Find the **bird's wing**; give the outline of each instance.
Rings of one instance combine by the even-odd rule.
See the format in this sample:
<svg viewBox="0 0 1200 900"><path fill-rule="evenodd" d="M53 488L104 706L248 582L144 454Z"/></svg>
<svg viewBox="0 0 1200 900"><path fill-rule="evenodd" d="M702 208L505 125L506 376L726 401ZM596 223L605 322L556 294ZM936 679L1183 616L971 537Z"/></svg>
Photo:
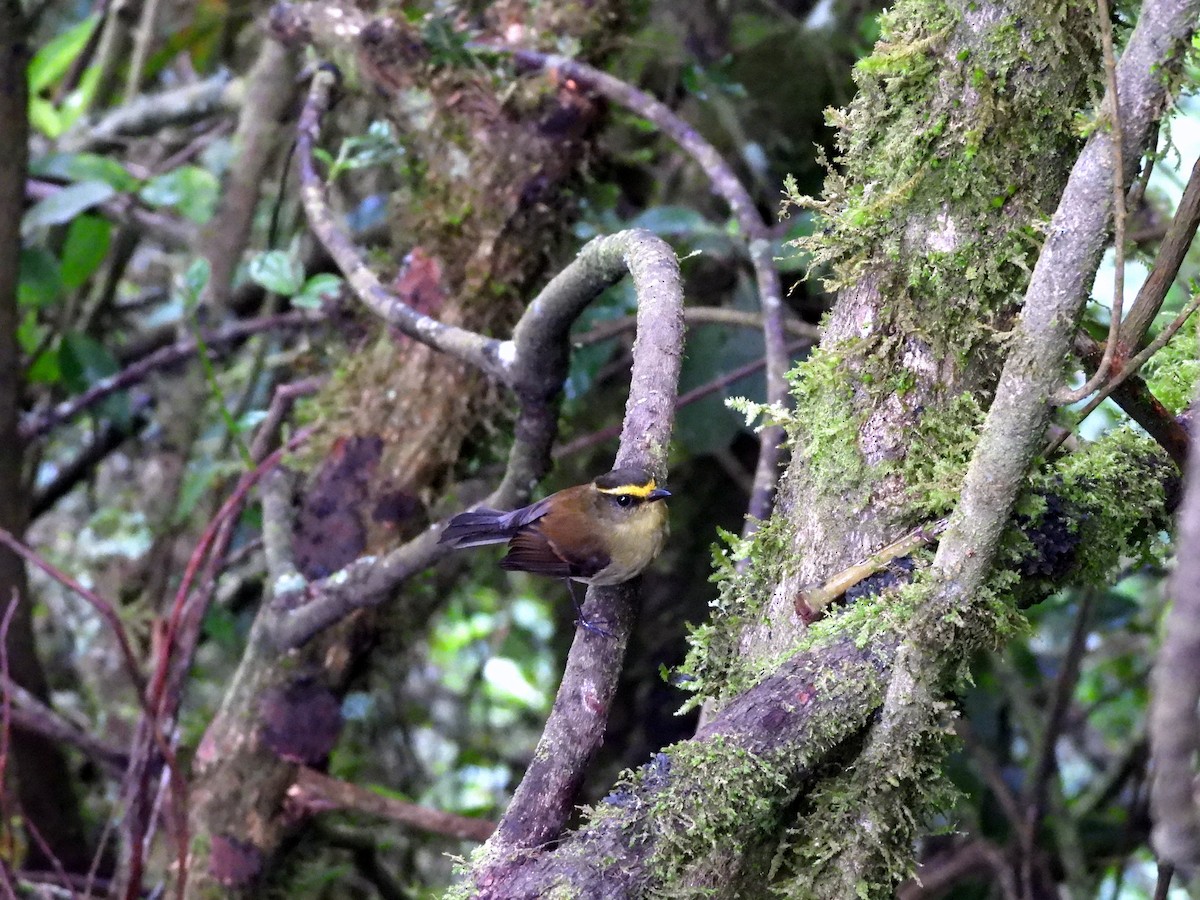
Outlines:
<svg viewBox="0 0 1200 900"><path fill-rule="evenodd" d="M557 546L545 536L537 526L533 525L517 532L510 541L508 553L501 561L501 567L510 570L524 571L554 577L588 579L606 567L610 561L608 554L600 547L592 545L577 547L568 552Z"/></svg>

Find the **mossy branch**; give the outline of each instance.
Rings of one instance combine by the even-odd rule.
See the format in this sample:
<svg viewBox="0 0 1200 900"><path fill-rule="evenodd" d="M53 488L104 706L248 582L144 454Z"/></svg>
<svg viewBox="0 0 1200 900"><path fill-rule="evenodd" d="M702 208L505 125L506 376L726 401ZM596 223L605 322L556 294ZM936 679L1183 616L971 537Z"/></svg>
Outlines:
<svg viewBox="0 0 1200 900"><path fill-rule="evenodd" d="M940 545L914 619L898 651L880 717L856 763L856 777L886 786L875 794L872 806L858 814L865 827L841 850L836 867L849 897L865 879L872 896L890 894L891 884L903 875L913 837L930 800L929 771L936 771L945 747L945 689L970 651L998 638L996 607L987 582L1015 503L1044 438L1052 395L1062 381L1064 360L1107 239L1112 214L1110 133L1098 131L1091 137L1074 166L1028 288L1022 316L955 509ZM1152 0L1145 5L1118 68L1126 162L1132 166L1140 158L1166 96L1164 72L1195 28L1198 4L1192 0Z"/></svg>

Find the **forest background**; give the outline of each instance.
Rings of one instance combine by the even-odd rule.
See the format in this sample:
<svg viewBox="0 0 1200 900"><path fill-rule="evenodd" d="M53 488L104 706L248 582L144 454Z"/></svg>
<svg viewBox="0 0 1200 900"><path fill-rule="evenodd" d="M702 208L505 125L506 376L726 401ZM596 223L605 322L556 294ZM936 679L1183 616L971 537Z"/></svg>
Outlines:
<svg viewBox="0 0 1200 900"><path fill-rule="evenodd" d="M1100 4L903 0L890 10L856 0L338 3L1 1L0 138L0 888L9 896L695 896L1105 898L1184 896L1200 854L1194 775L1200 740L1200 486L1184 483L1195 376L1200 175L1192 1ZM587 595L606 631L579 630L565 585L497 570L497 553L439 550L438 523L476 501L511 507L608 470L615 462L645 465L670 487L673 535L662 558L636 583Z"/></svg>

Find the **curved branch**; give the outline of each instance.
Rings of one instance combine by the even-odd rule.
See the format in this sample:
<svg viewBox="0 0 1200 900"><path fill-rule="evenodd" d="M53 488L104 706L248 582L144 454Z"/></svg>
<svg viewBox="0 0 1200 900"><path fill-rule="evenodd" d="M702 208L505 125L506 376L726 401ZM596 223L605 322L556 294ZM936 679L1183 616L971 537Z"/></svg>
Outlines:
<svg viewBox="0 0 1200 900"><path fill-rule="evenodd" d="M506 378L518 395L520 411L505 477L484 503L497 508L511 508L527 501L533 488L549 466L550 450L557 428L557 398L566 374L570 326L587 304L626 273L632 277L639 302L639 337L634 349L634 371L619 464L639 464L663 476L682 341L682 293L675 254L662 240L643 230L633 230L593 240L532 302L515 329ZM266 627L271 641L281 647L295 647L356 609L378 605L410 577L452 552L437 541L443 526L440 522L382 558L363 557L332 576L281 594L273 601L278 613Z"/></svg>
<svg viewBox="0 0 1200 900"><path fill-rule="evenodd" d="M589 588L583 618L603 623L607 634L578 627L556 699L531 763L486 850L493 861L557 838L565 828L587 766L603 738L634 618L640 578L619 586ZM638 308L631 380L620 443L614 466L639 466L664 481L683 349L683 298L677 259L661 241L648 233L599 239L594 267L571 267L551 283L552 288L562 279L564 288L576 280L599 286L619 258L629 270L637 287ZM518 364L525 372L517 380L518 391L560 389L561 372L548 377L541 368L528 364L539 355L564 354L556 362L565 368L568 345L562 337L583 307L563 302L559 314L521 320L514 334ZM548 350L545 342L554 335L561 336ZM476 877L488 878L486 865ZM549 440L543 447L548 457Z"/></svg>
<svg viewBox="0 0 1200 900"><path fill-rule="evenodd" d="M518 63L560 74L588 86L607 98L648 119L679 145L704 171L717 194L726 200L747 241L761 303L767 364L767 396L769 402L787 409L791 400L785 376L789 361L784 335L784 314L780 277L772 255L771 233L742 182L713 146L663 103L610 75L574 59L525 50L511 52ZM782 458L783 429L779 425L762 429L760 451L744 536L749 536L770 513ZM487 46L487 50L505 52L505 48Z"/></svg>
<svg viewBox="0 0 1200 900"><path fill-rule="evenodd" d="M398 296L385 288L360 255L345 230L339 227L325 197L325 184L316 171L313 152L319 135L322 115L328 110L338 76L330 66L324 66L315 73L301 116L297 133L296 150L299 166L302 199L311 228L329 252L362 302L382 319L413 339L472 364L506 384L510 384L511 346L456 326L445 324L430 316L415 311Z"/></svg>

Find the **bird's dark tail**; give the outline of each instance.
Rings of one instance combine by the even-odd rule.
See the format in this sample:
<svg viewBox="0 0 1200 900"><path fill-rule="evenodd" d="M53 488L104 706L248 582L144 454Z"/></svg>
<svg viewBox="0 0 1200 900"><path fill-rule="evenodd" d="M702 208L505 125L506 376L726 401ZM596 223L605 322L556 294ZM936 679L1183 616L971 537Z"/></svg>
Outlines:
<svg viewBox="0 0 1200 900"><path fill-rule="evenodd" d="M505 542L509 540L519 526L513 523L513 514L482 507L456 515L452 518L439 538L439 544L446 544L457 549Z"/></svg>

